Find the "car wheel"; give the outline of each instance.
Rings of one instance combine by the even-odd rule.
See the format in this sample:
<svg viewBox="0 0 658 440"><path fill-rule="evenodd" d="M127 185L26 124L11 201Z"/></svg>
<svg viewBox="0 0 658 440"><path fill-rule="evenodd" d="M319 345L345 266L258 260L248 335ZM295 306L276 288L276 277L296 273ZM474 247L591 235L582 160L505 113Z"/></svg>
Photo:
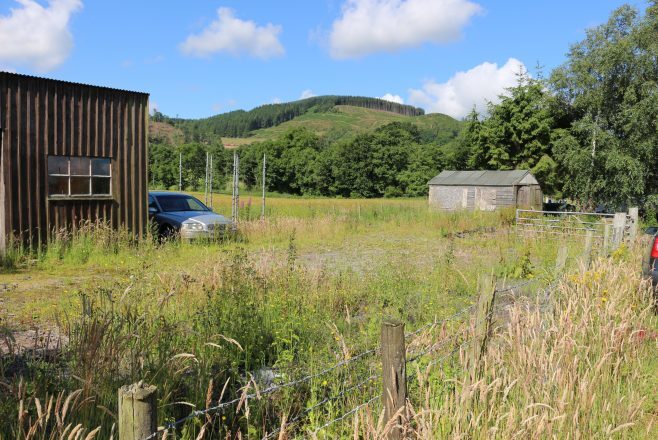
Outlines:
<svg viewBox="0 0 658 440"><path fill-rule="evenodd" d="M175 236L177 232L175 228L170 225L166 224L160 228L159 235L159 237L161 242L167 241L171 241Z"/></svg>

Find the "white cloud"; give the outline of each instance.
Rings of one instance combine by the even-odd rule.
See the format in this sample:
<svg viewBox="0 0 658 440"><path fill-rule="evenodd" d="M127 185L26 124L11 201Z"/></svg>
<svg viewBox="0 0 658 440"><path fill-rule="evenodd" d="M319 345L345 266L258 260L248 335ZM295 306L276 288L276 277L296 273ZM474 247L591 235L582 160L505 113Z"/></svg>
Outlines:
<svg viewBox="0 0 658 440"><path fill-rule="evenodd" d="M427 81L421 89L411 89L409 99L411 104L423 107L429 112L445 113L456 118L461 118L467 115L474 106L480 111L486 111L486 101L499 102L498 96L504 92L505 88L514 86L517 81L517 74L522 71L526 71L525 65L517 59L509 58L505 64L500 67L495 63L485 62L467 71L458 72L444 83L437 83L433 81Z"/></svg>
<svg viewBox="0 0 658 440"><path fill-rule="evenodd" d="M389 93L387 93L383 96L379 98L386 101L394 102L395 103L404 104L404 101L402 97L398 95L393 95Z"/></svg>
<svg viewBox="0 0 658 440"><path fill-rule="evenodd" d="M330 52L332 57L340 59L360 57L375 52L390 52L427 43L448 43L460 38L463 27L468 23L472 16L482 11L481 6L469 0L346 0L342 8L342 14L333 24L329 39Z"/></svg>
<svg viewBox="0 0 658 440"><path fill-rule="evenodd" d="M245 53L258 58L265 59L284 55L285 51L278 38L283 27L269 23L264 26L258 26L254 21L247 21L236 18L232 9L223 7L218 9L218 19L214 21L199 34L189 36L180 46L181 51L187 55L206 57L216 53L226 53L237 56Z"/></svg>
<svg viewBox="0 0 658 440"><path fill-rule="evenodd" d="M82 0L49 0L45 7L33 0L14 0L21 6L10 9L9 15L0 16L0 63L16 66L26 66L40 72L52 70L61 65L69 55L73 47L73 37L69 28L69 23L71 15L82 8Z"/></svg>
<svg viewBox="0 0 658 440"><path fill-rule="evenodd" d="M300 96L300 99L306 99L311 98L317 96L312 90L308 89L307 89L303 91Z"/></svg>
<svg viewBox="0 0 658 440"><path fill-rule="evenodd" d="M278 104L282 103L282 101L279 97L275 97L271 100L271 104Z"/></svg>

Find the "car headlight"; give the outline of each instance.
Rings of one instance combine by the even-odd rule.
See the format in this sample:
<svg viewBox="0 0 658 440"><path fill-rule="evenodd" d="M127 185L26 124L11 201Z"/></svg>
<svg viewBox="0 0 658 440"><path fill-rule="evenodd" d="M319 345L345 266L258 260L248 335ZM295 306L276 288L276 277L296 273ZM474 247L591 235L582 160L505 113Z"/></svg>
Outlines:
<svg viewBox="0 0 658 440"><path fill-rule="evenodd" d="M188 230L203 230L204 228L203 224L196 222L187 222L189 223L184 223L182 224L182 228Z"/></svg>

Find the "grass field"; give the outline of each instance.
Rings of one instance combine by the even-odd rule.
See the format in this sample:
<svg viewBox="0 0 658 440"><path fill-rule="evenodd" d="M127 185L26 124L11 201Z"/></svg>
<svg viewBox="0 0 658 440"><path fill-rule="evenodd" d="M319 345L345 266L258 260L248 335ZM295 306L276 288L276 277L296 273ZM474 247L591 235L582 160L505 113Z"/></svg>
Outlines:
<svg viewBox="0 0 658 440"><path fill-rule="evenodd" d="M85 237L79 237L70 251L61 253L57 247L36 258L22 255L16 265L0 275L0 285L6 286L2 307L14 324L27 329L35 323L55 321L55 313L76 297L77 290L92 288L107 278L124 278L146 259L156 258L164 271L170 263L182 270L193 268L213 252L223 253L240 249L253 254L275 256L287 252L293 233L296 250L304 263L317 266L324 264L337 268L354 270L370 264L372 259L392 250L402 242L404 246L399 252L420 256L424 259L439 252L440 248L434 249L433 239L453 229L466 228L468 224L492 226L500 221L500 217L446 218L436 223L436 216L426 210L426 200L416 199L397 200L393 199L371 200L339 199L267 198L266 223L260 223L260 197L243 196L241 200L241 217L244 221L241 229L246 235L245 241L214 246L172 246L160 248L148 243L136 249L124 244L110 254L103 246L97 246ZM215 194L213 206L216 211L230 217L231 196ZM172 253L185 255L183 259L170 257ZM204 201L203 194L195 193L197 197Z"/></svg>
<svg viewBox="0 0 658 440"><path fill-rule="evenodd" d="M358 200L269 198L265 221L260 221L260 200L243 197L239 238L229 242L197 244L134 242L110 230L89 228L62 240L40 255L15 253L2 275L2 331L8 351L17 348L10 335L33 328L55 328L69 343L52 358L30 355L0 357L0 388L6 397L0 403L0 438L63 438L68 423L90 431L99 426L98 438L110 438L115 420L117 388L141 380L158 386L160 400L159 423L173 420L207 404L239 396L244 385L266 373L281 382L314 372L377 346L382 317L401 319L411 331L469 305L475 300L479 275L492 272L505 285L536 278L539 287L553 280L558 241L518 237L509 226L514 213L439 213L427 210L426 200ZM657 400L655 389L656 323L638 276L635 254L626 250L598 263L597 272L581 273L573 263L583 249L581 241L568 241L572 277L556 290L555 312L548 321L533 308L518 306L509 313L515 327L501 327L499 339L491 345L480 381L467 382L459 356L441 368L412 370L419 381L410 387L412 421L408 428L420 438L461 437L466 433L478 433L472 438L546 437L551 427L572 438L651 438ZM189 421L178 432L181 438L234 438L240 432L256 439L278 427L286 414L297 414L369 376L378 364L376 357L266 399L250 402L249 410L231 411L206 420ZM375 382L356 393L313 411L281 438L343 438L347 437L380 438L379 406L316 432L324 423L365 400L379 385ZM226 215L231 197L216 194L214 207ZM433 343L440 334L422 333L424 345ZM647 335L640 344L634 338L638 329ZM576 403L574 389L587 389Z"/></svg>

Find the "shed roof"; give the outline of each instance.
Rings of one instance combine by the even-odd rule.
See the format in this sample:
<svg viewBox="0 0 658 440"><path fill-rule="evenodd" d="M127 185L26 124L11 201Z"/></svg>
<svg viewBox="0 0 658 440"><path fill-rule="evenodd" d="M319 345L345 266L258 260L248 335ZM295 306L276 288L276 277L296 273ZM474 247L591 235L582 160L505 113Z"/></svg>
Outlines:
<svg viewBox="0 0 658 440"><path fill-rule="evenodd" d="M522 184L537 184L537 182L528 170L493 171L489 170L469 171L463 171L445 170L428 182L429 185L466 186L510 186ZM530 179L524 179L527 175Z"/></svg>
<svg viewBox="0 0 658 440"><path fill-rule="evenodd" d="M101 86L84 83L74 82L68 81L23 74L16 73L0 70L0 77L4 75L8 76L12 76L18 78L22 78L34 80L45 81L53 83L57 83L65 85L74 86L79 86L92 88L99 89L103 89L115 92L129 93L132 94L149 95L149 93L110 87L105 86Z"/></svg>

